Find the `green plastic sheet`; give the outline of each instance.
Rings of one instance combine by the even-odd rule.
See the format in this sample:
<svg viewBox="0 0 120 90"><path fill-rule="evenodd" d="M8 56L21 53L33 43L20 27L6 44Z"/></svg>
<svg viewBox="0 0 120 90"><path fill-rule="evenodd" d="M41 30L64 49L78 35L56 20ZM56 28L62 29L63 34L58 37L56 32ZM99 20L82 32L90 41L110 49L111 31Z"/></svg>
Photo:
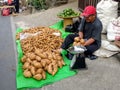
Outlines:
<svg viewBox="0 0 120 90"><path fill-rule="evenodd" d="M20 60L22 58L23 54L22 49L20 44L20 40L16 40L18 55L18 60L17 71L16 78L17 86L17 90L25 90L27 88L40 88L46 85L51 84L57 81L67 78L76 74L76 71L71 71L69 67L70 63L70 59L69 61L68 59L65 55L68 53L64 50L62 52L62 56L66 64L66 65L62 67L64 68L59 68L59 69L55 76L53 76L48 73L46 74L46 78L47 79L38 81L32 78L25 78L23 75L22 64ZM70 33L66 33L63 29L63 21L58 21L58 22L51 26L49 27L55 29L60 30L62 34L62 38L64 38ZM19 27L16 32L17 33L22 31L21 27L20 29Z"/></svg>

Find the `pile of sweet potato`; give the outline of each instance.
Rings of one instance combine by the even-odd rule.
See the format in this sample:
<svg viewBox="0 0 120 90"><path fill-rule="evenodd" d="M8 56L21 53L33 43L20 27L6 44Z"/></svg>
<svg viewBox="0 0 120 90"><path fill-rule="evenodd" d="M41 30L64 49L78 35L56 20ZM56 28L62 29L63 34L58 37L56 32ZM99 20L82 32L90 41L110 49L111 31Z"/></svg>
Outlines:
<svg viewBox="0 0 120 90"><path fill-rule="evenodd" d="M79 37L75 37L74 39L73 46L77 46L84 45L85 41L84 39L80 39Z"/></svg>
<svg viewBox="0 0 120 90"><path fill-rule="evenodd" d="M28 77L33 77L34 79L39 80L46 79L46 72L47 72L52 75L55 75L57 73L58 69L58 68L62 68L65 64L63 59L59 51L58 50L60 47L63 41L63 39L58 34L62 35L61 34L58 30L56 30L46 27L34 27L36 28L32 28L25 30L24 30L16 35L16 39L20 39L20 41L23 53L23 58L22 56L21 61L23 64L22 68L23 70L23 74L24 76L30 78ZM21 35L25 34L25 33L29 34L27 38L21 39L20 38Z"/></svg>

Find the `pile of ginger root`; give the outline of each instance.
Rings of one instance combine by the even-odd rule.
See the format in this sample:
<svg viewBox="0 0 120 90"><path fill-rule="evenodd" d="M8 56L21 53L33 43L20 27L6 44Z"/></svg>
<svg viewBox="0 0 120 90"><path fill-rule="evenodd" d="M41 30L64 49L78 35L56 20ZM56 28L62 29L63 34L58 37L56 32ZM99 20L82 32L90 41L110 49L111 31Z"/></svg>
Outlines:
<svg viewBox="0 0 120 90"><path fill-rule="evenodd" d="M46 73L48 73L54 76L58 71L58 69L63 67L65 64L65 63L59 51L58 50L62 44L63 40L61 37L61 36L55 35L55 33L59 33L61 35L61 34L58 30L52 29L48 27L36 27L28 29L21 31L23 32L17 33L16 38L18 40L20 40L21 47L23 52L23 57L21 59L22 64L23 74L26 78L31 78L31 77L37 80L47 79L46 78ZM21 34L22 35L26 33L32 35L27 37L28 38L20 39Z"/></svg>

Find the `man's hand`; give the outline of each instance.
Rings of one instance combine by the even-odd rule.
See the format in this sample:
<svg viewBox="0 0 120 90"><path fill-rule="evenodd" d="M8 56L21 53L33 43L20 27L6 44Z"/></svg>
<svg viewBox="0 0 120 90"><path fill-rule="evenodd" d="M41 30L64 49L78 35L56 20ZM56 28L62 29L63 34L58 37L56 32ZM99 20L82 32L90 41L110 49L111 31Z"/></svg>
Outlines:
<svg viewBox="0 0 120 90"><path fill-rule="evenodd" d="M87 46L93 43L94 43L95 40L92 38L89 39L85 42L83 46Z"/></svg>

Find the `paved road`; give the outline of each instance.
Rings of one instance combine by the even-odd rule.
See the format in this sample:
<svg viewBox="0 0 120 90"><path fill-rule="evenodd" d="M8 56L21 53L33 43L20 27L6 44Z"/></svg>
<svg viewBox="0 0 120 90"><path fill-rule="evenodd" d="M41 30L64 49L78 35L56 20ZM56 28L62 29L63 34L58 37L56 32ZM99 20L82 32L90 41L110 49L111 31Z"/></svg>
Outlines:
<svg viewBox="0 0 120 90"><path fill-rule="evenodd" d="M0 90L16 90L16 81L15 76L16 72L15 68L16 70L16 63L15 48L15 42L14 42L12 30L13 30L13 25L11 25L11 20L12 20L10 16L9 17L5 16L6 17L0 16Z"/></svg>

